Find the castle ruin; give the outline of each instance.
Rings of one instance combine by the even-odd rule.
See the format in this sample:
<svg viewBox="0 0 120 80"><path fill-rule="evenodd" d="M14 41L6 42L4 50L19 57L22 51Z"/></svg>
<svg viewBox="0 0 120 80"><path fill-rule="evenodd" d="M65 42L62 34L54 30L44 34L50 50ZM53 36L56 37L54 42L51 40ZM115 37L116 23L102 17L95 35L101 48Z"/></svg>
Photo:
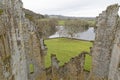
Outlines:
<svg viewBox="0 0 120 80"><path fill-rule="evenodd" d="M37 29L36 24L25 17L25 14L23 8L23 3L19 0L0 0L0 80L120 80L120 19L118 15L119 8L120 6L117 4L112 5L107 7L107 9L100 14L96 19L96 29L95 31L96 35L94 43L90 53L92 57L92 68L90 72L85 71L84 68L85 59L85 55L89 53L83 51L80 55L73 58L67 63L66 62L63 66L59 66L59 62L54 54L51 57L51 67L45 69L44 60L44 56L45 58L47 48L44 44L43 38Z"/></svg>

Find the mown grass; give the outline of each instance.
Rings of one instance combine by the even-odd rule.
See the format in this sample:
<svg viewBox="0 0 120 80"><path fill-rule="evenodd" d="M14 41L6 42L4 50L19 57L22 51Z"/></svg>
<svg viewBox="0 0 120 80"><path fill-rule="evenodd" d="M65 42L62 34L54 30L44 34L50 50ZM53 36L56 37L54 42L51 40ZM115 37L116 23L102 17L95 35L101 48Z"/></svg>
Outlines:
<svg viewBox="0 0 120 80"><path fill-rule="evenodd" d="M59 20L58 23L58 25L63 26L65 25L65 20Z"/></svg>
<svg viewBox="0 0 120 80"><path fill-rule="evenodd" d="M71 39L65 38L57 38L55 39L51 39L45 40L45 44L46 44L48 48L48 52L45 58L45 66L48 67L51 65L51 61L50 58L51 54L56 54L57 57L60 62L60 65L63 65L64 63L69 61L70 59L71 58L76 56L82 52L82 51L86 51L88 52L90 51L89 48L90 47L92 46L92 43L87 41L83 41ZM85 68L84 66L85 70L90 70L91 66L91 58L88 54L86 57L85 64Z"/></svg>

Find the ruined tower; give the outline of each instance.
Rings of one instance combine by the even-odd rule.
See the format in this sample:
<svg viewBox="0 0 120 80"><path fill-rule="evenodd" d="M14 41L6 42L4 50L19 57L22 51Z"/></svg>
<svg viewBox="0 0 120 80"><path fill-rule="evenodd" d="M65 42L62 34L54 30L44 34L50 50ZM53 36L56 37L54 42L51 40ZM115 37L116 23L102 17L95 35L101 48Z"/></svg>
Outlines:
<svg viewBox="0 0 120 80"><path fill-rule="evenodd" d="M43 43L43 39L40 37L39 33L36 28L36 25L27 19L26 20L25 14L23 11L23 2L22 4L21 0L1 0L0 3L0 5L2 5L1 9L0 22L0 59L0 79L3 80L41 80L46 80L45 78L44 63L44 59L45 51L44 53L45 48Z"/></svg>
<svg viewBox="0 0 120 80"><path fill-rule="evenodd" d="M103 11L97 18L96 29L96 36L93 48L92 49L92 67L91 76L91 80L104 80L102 79L109 80L119 80L120 78L117 77L120 77L120 73L117 71L119 71L118 69L120 61L120 46L119 48L120 41L120 37L119 35L120 31L119 18L118 14L119 6L118 4L114 4L114 5L109 6L108 5L107 10Z"/></svg>

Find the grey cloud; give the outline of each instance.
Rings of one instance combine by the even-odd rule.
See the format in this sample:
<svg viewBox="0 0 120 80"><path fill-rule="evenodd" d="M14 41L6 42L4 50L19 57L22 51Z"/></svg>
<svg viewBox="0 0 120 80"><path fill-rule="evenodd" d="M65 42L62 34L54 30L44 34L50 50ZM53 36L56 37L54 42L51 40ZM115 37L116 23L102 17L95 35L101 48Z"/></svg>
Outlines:
<svg viewBox="0 0 120 80"><path fill-rule="evenodd" d="M103 9L104 11L106 7L111 4L118 3L120 4L120 0L23 0L24 3L25 1L25 4L23 4L28 6L25 8L31 9L36 12L38 13L47 14L54 14L61 15L80 16L97 16L99 12L100 13ZM31 2L34 1L35 3L35 1L39 2L39 4L38 2L36 6L34 3ZM30 3L28 2L30 1Z"/></svg>

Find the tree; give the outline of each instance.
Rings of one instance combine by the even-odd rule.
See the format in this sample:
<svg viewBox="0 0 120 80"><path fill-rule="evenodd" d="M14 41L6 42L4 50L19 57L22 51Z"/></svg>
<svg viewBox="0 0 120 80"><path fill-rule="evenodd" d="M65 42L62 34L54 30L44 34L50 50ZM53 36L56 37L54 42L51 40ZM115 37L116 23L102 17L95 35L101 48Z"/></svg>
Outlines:
<svg viewBox="0 0 120 80"><path fill-rule="evenodd" d="M38 23L38 27L37 27L39 31L42 35L44 38L48 38L49 36L54 34L56 31L57 21L54 19L42 19L44 20L39 20Z"/></svg>
<svg viewBox="0 0 120 80"><path fill-rule="evenodd" d="M65 29L68 35L70 35L71 39L73 37L75 33L82 32L88 29L89 25L86 21L80 20L76 19L78 20L69 20L65 22Z"/></svg>

